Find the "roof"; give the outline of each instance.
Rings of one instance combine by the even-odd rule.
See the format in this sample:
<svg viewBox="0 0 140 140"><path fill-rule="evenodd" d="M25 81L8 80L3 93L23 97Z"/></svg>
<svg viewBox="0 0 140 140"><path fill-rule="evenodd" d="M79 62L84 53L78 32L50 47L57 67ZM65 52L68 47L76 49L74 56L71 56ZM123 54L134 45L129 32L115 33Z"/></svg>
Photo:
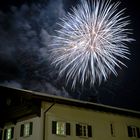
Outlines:
<svg viewBox="0 0 140 140"><path fill-rule="evenodd" d="M0 93L4 93L5 96L7 94L5 93L16 94L18 96L24 96L28 98L29 99L34 99L44 101L53 102L55 103L68 105L73 106L79 107L86 108L98 111L114 113L114 114L118 114L128 116L136 117L140 118L140 112L138 111L131 110L122 108L115 107L107 105L100 104L96 103L89 102L87 101L83 101L75 99L68 98L57 96L52 95L45 93L37 92L29 90L21 89L17 88L13 88L4 86L0 86Z"/></svg>

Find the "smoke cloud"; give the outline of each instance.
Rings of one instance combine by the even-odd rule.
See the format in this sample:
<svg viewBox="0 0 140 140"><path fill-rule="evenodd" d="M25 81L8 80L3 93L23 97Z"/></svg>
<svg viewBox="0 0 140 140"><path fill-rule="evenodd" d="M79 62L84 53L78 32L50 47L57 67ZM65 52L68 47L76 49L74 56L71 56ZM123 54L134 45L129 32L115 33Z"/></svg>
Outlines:
<svg viewBox="0 0 140 140"><path fill-rule="evenodd" d="M115 77L111 77L109 80L98 87L99 86L90 87L87 82L84 87L78 86L74 91L69 88L69 86L65 87L65 81L58 79L58 75L57 70L54 69L50 63L49 56L49 44L51 44L52 39L52 35L56 34L55 30L60 28L57 23L71 8L76 2L75 0L65 1L67 0L49 0L43 1L39 0L42 2L30 3L31 4L24 3L19 6L10 6L10 10L6 11L7 12L0 11L0 84L26 89L42 92L49 94L68 97L71 98L75 98L83 100L87 100L97 102L104 102L103 98L108 101L111 100L110 104L114 103L115 94L121 87L123 81L121 80L123 76L119 73L118 79Z"/></svg>
<svg viewBox="0 0 140 140"><path fill-rule="evenodd" d="M1 11L0 14L0 68L1 66L0 73L0 80L1 84L33 90L50 93L50 94L61 95L61 94L69 96L62 86L59 90L55 86L57 80L55 76L55 71L52 71L48 58L49 53L48 48L48 44L50 44L52 39L51 36L55 34L55 30L59 26L56 24L60 17L62 17L65 15L65 11L63 7L64 5L62 0L56 0L55 2L51 1L46 2L42 3L27 5L29 4L23 4L19 7L11 6L11 10L5 13Z"/></svg>
<svg viewBox="0 0 140 140"><path fill-rule="evenodd" d="M90 96L95 98L99 92L97 88L93 88L86 86L81 89L81 87L77 87L75 91L71 91L69 87L65 87L65 82L57 78L57 71L51 65L49 59L49 44L51 44L52 39L52 35L56 34L55 30L59 28L58 23L60 18L65 16L66 12L72 7L68 6L72 3L61 0L50 1L52 0L43 3L39 3L23 4L19 7L12 6L9 12L3 13L5 12L0 12L0 63L1 67L0 74L1 79L0 80L1 83L6 85L43 92L46 92L51 94L63 96L72 97L80 99L89 99Z"/></svg>

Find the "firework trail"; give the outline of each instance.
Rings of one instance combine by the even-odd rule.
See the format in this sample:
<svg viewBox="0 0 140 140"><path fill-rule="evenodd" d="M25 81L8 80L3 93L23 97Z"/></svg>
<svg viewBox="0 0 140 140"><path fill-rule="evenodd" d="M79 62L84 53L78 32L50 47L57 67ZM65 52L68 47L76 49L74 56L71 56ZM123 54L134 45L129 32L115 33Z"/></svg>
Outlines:
<svg viewBox="0 0 140 140"><path fill-rule="evenodd" d="M68 13L65 17L61 19L60 26L60 30L57 30L58 35L54 36L53 42L51 45L51 60L53 65L57 68L59 73L59 77L65 78L67 84L71 84L71 88L75 88L76 84L79 83L83 86L87 80L90 85L94 85L96 81L100 84L102 80L107 80L108 76L112 73L117 75L116 67L121 68L121 64L125 66L125 64L119 60L123 58L128 59L127 55L129 55L129 51L127 47L127 43L134 40L128 35L131 34L131 30L126 28L129 24L129 20L128 22L127 17L123 17L124 13L124 8L120 12L118 9L120 2L113 3L109 0L104 1L100 0L91 1L81 0L81 4L76 7L72 8L73 13Z"/></svg>

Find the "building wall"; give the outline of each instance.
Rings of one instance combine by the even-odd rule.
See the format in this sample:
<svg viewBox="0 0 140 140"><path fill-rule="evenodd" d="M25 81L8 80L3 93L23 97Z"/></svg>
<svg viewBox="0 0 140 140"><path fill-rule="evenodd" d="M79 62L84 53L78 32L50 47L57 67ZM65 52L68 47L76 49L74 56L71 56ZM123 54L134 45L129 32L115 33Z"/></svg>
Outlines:
<svg viewBox="0 0 140 140"><path fill-rule="evenodd" d="M6 129L10 127L14 127L14 136L12 140L86 140L84 139L95 140L140 140L140 138L128 137L128 133L127 126L135 126L140 128L140 119L127 116L125 116L109 113L91 110L92 109L86 109L77 107L54 103L42 102L41 116L40 117L24 118L24 120L20 120L15 124L10 124L10 123L5 125L4 129ZM62 122L69 123L70 125L70 135L63 135L63 136L55 134L52 134L52 123L53 121L58 122ZM84 137L76 136L76 124L86 124L92 126L92 137ZM25 137L21 137L20 135L21 125L25 124L30 122L34 123L33 124L32 135ZM113 135L111 135L111 129L110 125L112 124L113 128Z"/></svg>
<svg viewBox="0 0 140 140"><path fill-rule="evenodd" d="M42 138L42 133L41 118L39 117L34 117L32 118L27 118L23 120L19 121L15 124L6 124L4 128L4 130L11 127L14 127L14 135L13 139L10 140L41 140ZM23 124L30 123L31 121L33 125L32 132L33 133L29 136L25 136L27 137L23 136L22 137L20 136L21 126ZM4 140L4 134L3 135L3 140ZM4 131L2 132L4 133Z"/></svg>
<svg viewBox="0 0 140 140"><path fill-rule="evenodd" d="M123 116L115 114L102 112L86 109L70 106L59 104L55 104L50 108L48 112L46 112L45 121L45 140L85 140L85 138L77 136L76 135L76 126L74 126L78 123L82 123L87 124L92 126L92 137L87 138L87 139L92 140L92 139L97 140L137 140L140 138L136 138L128 137L128 133L127 126L131 125L135 126L140 127L140 119L127 116ZM62 136L54 134L52 134L52 121L59 121L66 122L70 123L71 127L71 132L70 136ZM49 106L52 104L46 103L44 101L43 106L44 110ZM111 134L110 124L113 124L114 137Z"/></svg>

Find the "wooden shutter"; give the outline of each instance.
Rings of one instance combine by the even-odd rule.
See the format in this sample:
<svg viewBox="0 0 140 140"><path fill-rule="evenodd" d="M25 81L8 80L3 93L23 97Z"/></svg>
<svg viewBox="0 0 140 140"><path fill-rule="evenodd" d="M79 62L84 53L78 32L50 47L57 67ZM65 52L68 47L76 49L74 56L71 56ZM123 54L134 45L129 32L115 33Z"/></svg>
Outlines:
<svg viewBox="0 0 140 140"><path fill-rule="evenodd" d="M82 135L81 132L81 125L77 124L76 125L76 136L81 136Z"/></svg>
<svg viewBox="0 0 140 140"><path fill-rule="evenodd" d="M30 122L30 124L29 135L32 135L33 127L33 122Z"/></svg>
<svg viewBox="0 0 140 140"><path fill-rule="evenodd" d="M137 137L140 138L140 128L137 127L136 129L137 133Z"/></svg>
<svg viewBox="0 0 140 140"><path fill-rule="evenodd" d="M128 136L131 137L133 136L133 132L131 126L129 126L127 127L128 131Z"/></svg>
<svg viewBox="0 0 140 140"><path fill-rule="evenodd" d="M52 134L56 134L56 124L57 122L56 121L52 121Z"/></svg>
<svg viewBox="0 0 140 140"><path fill-rule="evenodd" d="M12 127L11 130L11 139L13 139L14 135L14 127Z"/></svg>
<svg viewBox="0 0 140 140"><path fill-rule="evenodd" d="M70 135L70 123L66 123L66 135Z"/></svg>
<svg viewBox="0 0 140 140"><path fill-rule="evenodd" d="M24 133L24 124L22 124L20 130L20 137L23 137Z"/></svg>
<svg viewBox="0 0 140 140"><path fill-rule="evenodd" d="M88 125L88 137L92 137L92 126Z"/></svg>

